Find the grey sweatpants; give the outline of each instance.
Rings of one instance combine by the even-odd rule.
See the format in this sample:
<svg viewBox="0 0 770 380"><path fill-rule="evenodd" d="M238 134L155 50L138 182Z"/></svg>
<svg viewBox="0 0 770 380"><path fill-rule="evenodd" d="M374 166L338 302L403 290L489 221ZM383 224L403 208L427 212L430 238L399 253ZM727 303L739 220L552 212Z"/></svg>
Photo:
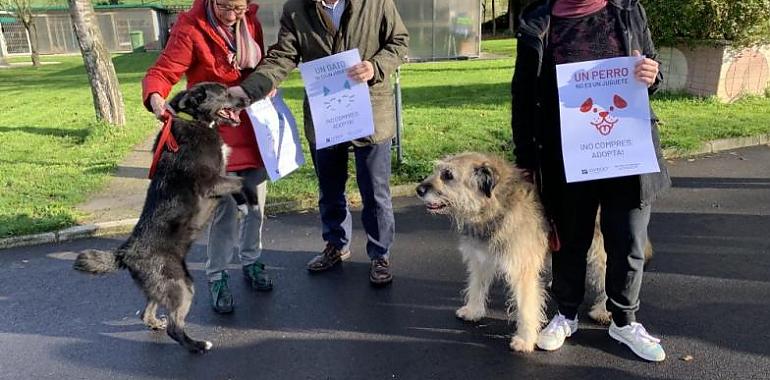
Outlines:
<svg viewBox="0 0 770 380"><path fill-rule="evenodd" d="M251 208L246 216L240 218L235 199L231 196L222 197L214 212L209 228L208 235L207 259L205 269L209 281L215 281L221 279L237 248L239 254L240 262L243 266L252 264L260 258L262 249L261 234L264 217L264 208L267 190L267 172L263 169L252 169L239 172L240 176L244 178L245 185L256 189L258 204L258 209ZM235 173L228 173L228 175L235 175Z"/></svg>

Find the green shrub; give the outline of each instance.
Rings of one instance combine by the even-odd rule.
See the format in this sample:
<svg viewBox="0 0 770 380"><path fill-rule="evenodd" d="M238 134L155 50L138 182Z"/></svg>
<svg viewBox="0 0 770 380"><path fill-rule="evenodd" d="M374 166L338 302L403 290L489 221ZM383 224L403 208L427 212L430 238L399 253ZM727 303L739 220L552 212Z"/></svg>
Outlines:
<svg viewBox="0 0 770 380"><path fill-rule="evenodd" d="M746 45L770 41L770 0L641 0L648 14L650 29L657 45L671 45L678 42L692 43L708 40L726 40L738 45Z"/></svg>

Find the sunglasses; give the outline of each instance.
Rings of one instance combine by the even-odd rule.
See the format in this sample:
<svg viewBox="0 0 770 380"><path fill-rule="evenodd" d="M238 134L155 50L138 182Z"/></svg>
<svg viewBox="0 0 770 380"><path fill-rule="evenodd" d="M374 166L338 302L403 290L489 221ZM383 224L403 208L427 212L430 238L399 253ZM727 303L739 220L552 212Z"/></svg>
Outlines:
<svg viewBox="0 0 770 380"><path fill-rule="evenodd" d="M231 11L237 14L239 14L243 13L247 10L247 6L245 5L233 6L233 5L218 3L220 2L215 2L215 5L221 10L227 12Z"/></svg>

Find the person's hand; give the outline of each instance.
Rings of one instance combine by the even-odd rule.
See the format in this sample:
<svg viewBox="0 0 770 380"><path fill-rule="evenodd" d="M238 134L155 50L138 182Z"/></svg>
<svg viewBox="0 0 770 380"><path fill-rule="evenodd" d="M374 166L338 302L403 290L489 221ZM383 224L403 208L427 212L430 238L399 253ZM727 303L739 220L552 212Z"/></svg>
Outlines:
<svg viewBox="0 0 770 380"><path fill-rule="evenodd" d="M277 89L273 88L268 94L267 96L272 98L272 97L276 96L277 92Z"/></svg>
<svg viewBox="0 0 770 380"><path fill-rule="evenodd" d="M352 79L359 82L366 82L370 80L374 77L374 68L371 62L367 61L363 61L350 67L347 71L347 75Z"/></svg>
<svg viewBox="0 0 770 380"><path fill-rule="evenodd" d="M157 93L153 93L150 97L150 104L152 111L155 115L157 119L161 120L163 114L166 110L166 102L164 98Z"/></svg>
<svg viewBox="0 0 770 380"><path fill-rule="evenodd" d="M635 75L636 79L644 83L649 87L653 85L656 79L658 73L658 69L659 64L654 60L646 57L637 63L635 67ZM633 56L639 56L642 54L637 50L633 50Z"/></svg>

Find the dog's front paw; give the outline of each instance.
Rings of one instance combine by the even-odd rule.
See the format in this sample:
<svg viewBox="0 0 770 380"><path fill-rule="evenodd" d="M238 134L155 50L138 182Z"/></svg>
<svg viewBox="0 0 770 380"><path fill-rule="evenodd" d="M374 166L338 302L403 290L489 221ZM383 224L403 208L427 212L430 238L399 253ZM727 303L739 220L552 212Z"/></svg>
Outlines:
<svg viewBox="0 0 770 380"><path fill-rule="evenodd" d="M511 350L519 352L534 352L535 343L534 341L530 342L525 341L525 340L517 335L512 338L509 346Z"/></svg>
<svg viewBox="0 0 770 380"><path fill-rule="evenodd" d="M605 325L609 325L611 321L611 312L609 312L604 304L595 304L591 309L588 314L590 318L600 324Z"/></svg>
<svg viewBox="0 0 770 380"><path fill-rule="evenodd" d="M472 322L476 322L482 319L485 315L485 309L473 308L467 305L456 310L456 314L457 318L467 321Z"/></svg>

